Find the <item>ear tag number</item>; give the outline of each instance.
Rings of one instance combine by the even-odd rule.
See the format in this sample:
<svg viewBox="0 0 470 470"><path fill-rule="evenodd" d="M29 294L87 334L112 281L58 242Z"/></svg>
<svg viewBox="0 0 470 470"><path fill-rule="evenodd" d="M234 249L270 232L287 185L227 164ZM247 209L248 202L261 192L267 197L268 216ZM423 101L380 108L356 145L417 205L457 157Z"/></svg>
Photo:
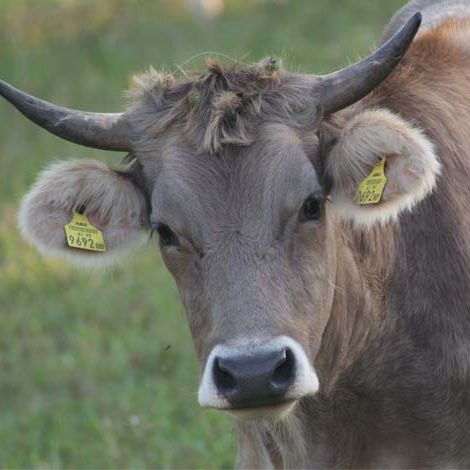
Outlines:
<svg viewBox="0 0 470 470"><path fill-rule="evenodd" d="M68 246L72 248L98 252L105 252L106 248L102 232L92 225L85 214L81 214L75 211L71 221L64 226Z"/></svg>
<svg viewBox="0 0 470 470"><path fill-rule="evenodd" d="M360 183L354 200L354 204L361 205L376 204L380 202L387 182L387 178L385 174L385 158L383 158L373 169L369 175Z"/></svg>

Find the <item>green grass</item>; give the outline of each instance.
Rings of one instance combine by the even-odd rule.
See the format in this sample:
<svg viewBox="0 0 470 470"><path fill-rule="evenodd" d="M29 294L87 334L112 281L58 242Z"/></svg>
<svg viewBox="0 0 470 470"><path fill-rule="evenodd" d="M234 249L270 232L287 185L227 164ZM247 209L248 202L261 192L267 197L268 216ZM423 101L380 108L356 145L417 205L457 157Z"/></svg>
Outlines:
<svg viewBox="0 0 470 470"><path fill-rule="evenodd" d="M54 158L87 157L116 162L120 156L76 147L39 130L4 103L0 101L0 161L2 171L0 197L0 467L57 468L230 468L234 462L234 442L231 421L224 414L200 410L196 401L198 365L175 285L163 266L155 244L148 244L125 267L111 272L90 274L76 271L56 261L44 261L20 239L16 226L16 209L20 199L43 166ZM333 6L329 0L255 1L228 1L226 13L212 24L194 20L185 13L182 1L121 0L77 1L2 0L0 4L0 77L49 100L69 106L102 111L120 110L123 105L122 93L131 74L152 65L170 70L201 51L217 51L252 62L272 53L281 56L290 68L321 73L344 65L370 50L391 13L405 2L401 1L338 0ZM201 66L203 57L185 64L187 69Z"/></svg>

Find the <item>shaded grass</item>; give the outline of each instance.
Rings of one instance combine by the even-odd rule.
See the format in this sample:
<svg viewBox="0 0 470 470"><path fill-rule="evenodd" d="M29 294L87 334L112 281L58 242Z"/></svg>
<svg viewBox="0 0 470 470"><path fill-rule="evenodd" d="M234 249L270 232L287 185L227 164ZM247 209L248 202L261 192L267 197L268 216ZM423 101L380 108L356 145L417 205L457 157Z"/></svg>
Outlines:
<svg viewBox="0 0 470 470"><path fill-rule="evenodd" d="M217 468L233 466L234 448L231 422L224 414L199 410L196 401L197 361L174 283L163 267L156 245L151 242L124 267L111 272L90 274L75 271L56 261L45 261L22 242L16 228L15 214L18 202L40 169L53 158L85 157L117 162L119 156L83 149L61 141L28 123L5 104L0 102L0 160L2 171L0 194L0 467L95 468L127 467L138 468ZM383 25L402 1L373 2L361 0L326 1L295 0L287 4L255 1L230 1L226 14L212 24L188 18L180 2L121 1L105 0L110 9L105 18L82 27L79 11L64 13L64 21L74 22L72 34L47 30L47 20L38 35L22 34L29 27L22 20L35 21L29 9L34 2L5 0L0 5L0 28L3 32L0 48L0 77L49 100L68 106L103 111L120 110L130 74L153 64L170 70L199 52L216 50L251 62L271 53L282 56L291 68L321 73L343 65L370 50ZM50 0L33 4L47 17L48 8L63 8L62 2ZM187 69L202 65L203 57L186 64ZM20 21L16 27L6 27L5 21ZM92 9L96 2L85 3Z"/></svg>

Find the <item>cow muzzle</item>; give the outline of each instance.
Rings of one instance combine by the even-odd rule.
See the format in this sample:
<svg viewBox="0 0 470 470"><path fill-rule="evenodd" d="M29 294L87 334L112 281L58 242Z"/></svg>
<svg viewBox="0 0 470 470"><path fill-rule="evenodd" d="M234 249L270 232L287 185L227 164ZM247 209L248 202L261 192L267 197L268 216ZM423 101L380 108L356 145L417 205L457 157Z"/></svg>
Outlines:
<svg viewBox="0 0 470 470"><path fill-rule="evenodd" d="M207 359L199 391L199 402L201 406L228 410L238 418L279 418L286 414L300 398L317 393L319 385L317 376L301 345L289 337L281 336L266 342L252 340L234 345L216 345Z"/></svg>

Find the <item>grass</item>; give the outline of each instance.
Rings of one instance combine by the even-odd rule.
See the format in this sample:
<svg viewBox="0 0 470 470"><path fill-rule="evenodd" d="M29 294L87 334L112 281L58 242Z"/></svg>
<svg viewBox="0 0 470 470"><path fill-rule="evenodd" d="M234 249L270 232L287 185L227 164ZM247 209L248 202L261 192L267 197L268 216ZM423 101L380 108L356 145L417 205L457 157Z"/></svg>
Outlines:
<svg viewBox="0 0 470 470"><path fill-rule="evenodd" d="M44 261L20 239L16 226L16 207L37 173L48 162L55 158L86 157L116 162L120 156L84 149L59 140L29 123L5 103L0 102L0 160L2 171L0 190L0 468L222 468L234 466L234 442L231 421L224 414L200 410L196 400L198 365L175 285L162 264L156 244L151 244L131 259L124 269L92 274L75 271L57 261ZM370 50L392 12L405 2L401 1L337 0L333 8L328 0L258 1L229 0L225 13L213 23L195 19L187 15L183 1L117 0L88 1L65 0L2 0L0 7L0 77L49 100L73 107L102 111L120 110L123 105L122 95L131 74L153 65L171 70L201 51L219 51L251 62L271 53L281 56L290 68L321 73L340 67ZM186 63L185 68L197 68L204 60L200 57Z"/></svg>

